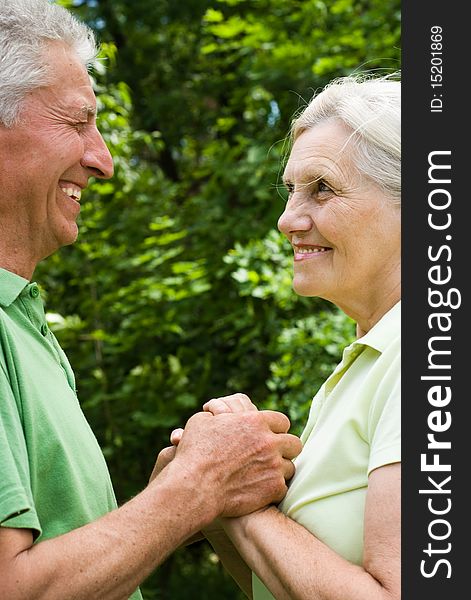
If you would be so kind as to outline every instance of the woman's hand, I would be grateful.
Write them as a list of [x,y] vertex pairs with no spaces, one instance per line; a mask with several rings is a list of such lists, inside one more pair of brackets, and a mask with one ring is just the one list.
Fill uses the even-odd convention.
[[[149,483],[155,479],[159,474],[174,458],[176,454],[177,447],[181,439],[184,430],[181,428],[177,428],[170,433],[170,441],[172,446],[163,448],[158,456],[153,470],[149,479]],[[205,535],[201,532],[197,532],[186,540],[183,545],[186,546],[201,540],[205,538]],[[220,528],[218,525],[218,531]]]
[[215,415],[223,413],[233,413],[251,411],[258,411],[257,407],[252,402],[248,396],[242,393],[238,393],[230,395],[212,399],[203,405],[203,411],[209,412]]
[[176,454],[176,449],[181,439],[184,430],[181,428],[177,428],[171,432],[170,437],[170,441],[172,446],[164,448],[159,454],[149,480],[149,482],[153,481],[157,476],[174,458]]
[[154,480],[165,467],[174,459],[176,452],[176,445],[172,445],[172,446],[162,449],[158,456],[152,472],[149,479],[149,483]]

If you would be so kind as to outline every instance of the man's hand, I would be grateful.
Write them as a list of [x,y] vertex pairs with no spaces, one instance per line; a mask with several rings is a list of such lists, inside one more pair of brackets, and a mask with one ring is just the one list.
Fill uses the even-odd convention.
[[214,509],[214,518],[221,516],[235,517],[249,513],[269,504],[281,501],[287,491],[286,482],[294,475],[294,467],[291,461],[301,450],[301,441],[287,432],[291,423],[285,415],[274,411],[258,411],[254,407],[238,412],[222,411],[215,415],[210,412],[198,413],[189,419],[183,432],[179,430],[173,433],[172,443],[178,444],[172,461],[172,448],[165,449],[158,459],[153,474],[168,465],[170,469],[193,476],[195,468],[198,473],[198,479]]

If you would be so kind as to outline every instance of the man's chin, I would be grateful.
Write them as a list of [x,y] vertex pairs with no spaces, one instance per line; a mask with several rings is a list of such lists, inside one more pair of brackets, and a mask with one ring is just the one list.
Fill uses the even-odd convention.
[[78,225],[74,222],[72,223],[67,223],[67,226],[62,228],[55,237],[54,243],[54,247],[48,249],[49,251],[48,256],[58,250],[62,247],[71,245],[75,243],[78,237],[79,231]]
[[77,226],[76,226],[73,232],[71,232],[69,236],[63,240],[62,246],[66,246],[74,244],[77,240],[78,238],[79,230]]

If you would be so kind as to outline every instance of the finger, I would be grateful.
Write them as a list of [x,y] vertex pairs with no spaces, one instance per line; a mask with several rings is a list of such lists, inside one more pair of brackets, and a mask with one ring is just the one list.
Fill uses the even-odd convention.
[[218,414],[232,412],[236,412],[257,411],[257,408],[246,394],[238,393],[213,399],[204,404],[203,410],[210,412],[215,415]]
[[274,504],[278,504],[282,501],[286,494],[288,490],[288,488],[285,483],[284,487],[280,488],[280,492],[275,497],[274,495],[273,502]]
[[302,450],[302,443],[300,439],[296,436],[291,434],[280,434],[277,436],[277,440],[280,445],[280,449],[282,453],[283,458],[291,460],[295,458],[299,455]]
[[268,410],[259,411],[270,428],[274,433],[287,433],[291,425],[288,417],[282,413],[276,411]]
[[215,398],[217,399],[212,399],[204,404],[202,409],[206,412],[210,412],[214,415],[225,413],[229,413],[233,412],[232,408],[221,398]]
[[159,454],[157,459],[156,466],[160,467],[161,469],[172,461],[175,456],[176,452],[176,448],[174,446],[170,446],[163,449]]
[[245,411],[257,411],[258,409],[247,395],[242,393],[235,393],[237,394],[230,395],[222,398],[228,404],[232,404],[240,410]]
[[172,446],[163,449],[159,454],[157,458],[156,462],[150,477],[150,482],[172,461],[175,456],[176,452],[176,446]]
[[290,460],[285,459],[283,460],[282,469],[285,481],[288,481],[294,476],[295,472],[295,467],[292,461]]
[[178,428],[174,430],[173,430],[170,435],[170,442],[171,442],[173,446],[177,446],[181,440],[184,431],[182,428]]
[[258,411],[258,408],[246,394],[238,393],[240,394],[236,394],[237,397],[240,404],[244,409],[244,410],[251,411]]

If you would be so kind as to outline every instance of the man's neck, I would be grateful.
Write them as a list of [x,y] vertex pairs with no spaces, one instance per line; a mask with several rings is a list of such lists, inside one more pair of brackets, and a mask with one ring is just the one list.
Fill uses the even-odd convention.
[[34,270],[36,265],[32,266],[29,261],[23,260],[19,257],[15,257],[9,256],[2,252],[0,248],[0,267],[6,270],[16,274],[30,281],[32,278]]

